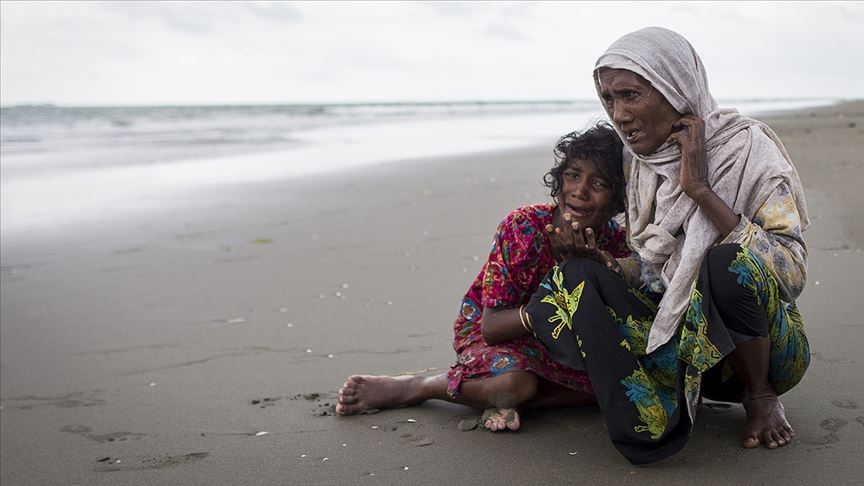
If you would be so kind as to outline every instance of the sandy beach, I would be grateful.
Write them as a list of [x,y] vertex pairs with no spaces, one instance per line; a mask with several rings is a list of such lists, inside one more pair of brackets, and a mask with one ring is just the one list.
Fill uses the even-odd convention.
[[288,180],[200,189],[167,202],[171,210],[130,213],[120,220],[2,235],[2,306],[0,312],[0,478],[4,486],[48,484],[114,485],[177,484],[517,484],[537,481],[552,484],[773,484],[794,480],[799,484],[852,484],[864,474],[864,382],[860,348],[864,347],[864,325],[858,305],[864,265],[864,201],[859,184],[864,180],[864,101],[762,117],[779,134],[796,164],[805,188],[812,224],[807,234],[810,279],[798,304],[806,322],[814,360],[802,383],[782,398],[797,435],[793,443],[779,451],[741,449],[745,413],[739,404],[706,406],[683,453],[650,467],[632,467],[611,445],[597,408],[555,410],[526,414],[517,433],[492,433],[471,427],[480,411],[441,402],[353,417],[333,416],[336,392],[349,374],[443,373],[453,362],[452,325],[462,296],[482,264],[498,221],[515,206],[549,199],[541,178],[552,162],[553,133],[548,146],[461,157],[405,161]]

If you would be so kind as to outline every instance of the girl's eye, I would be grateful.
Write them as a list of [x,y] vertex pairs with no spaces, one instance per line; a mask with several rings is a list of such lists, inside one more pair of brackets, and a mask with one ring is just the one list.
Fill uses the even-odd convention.
[[597,180],[593,182],[593,185],[596,190],[606,190],[609,188],[609,184],[605,181],[601,180]]
[[579,174],[575,172],[569,171],[565,172],[564,173],[564,177],[569,181],[574,181],[578,180],[579,176]]

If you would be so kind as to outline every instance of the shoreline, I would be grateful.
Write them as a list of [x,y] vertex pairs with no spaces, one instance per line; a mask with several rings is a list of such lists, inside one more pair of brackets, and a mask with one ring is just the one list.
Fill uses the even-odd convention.
[[596,409],[562,409],[527,414],[518,434],[458,430],[459,421],[479,418],[480,411],[443,402],[346,418],[331,415],[337,389],[349,374],[443,373],[452,363],[452,323],[461,297],[480,267],[497,222],[515,206],[548,200],[541,176],[552,164],[552,145],[484,154],[404,161],[294,180],[200,189],[176,197],[173,209],[130,213],[126,218],[3,236],[0,323],[0,474],[3,484],[237,484],[359,484],[509,483],[540,478],[554,484],[575,481],[632,484],[696,482],[710,476],[739,482],[774,481],[794,475],[800,484],[848,483],[861,475],[859,455],[864,443],[864,392],[859,354],[864,341],[855,304],[864,267],[863,203],[858,186],[864,175],[858,152],[864,144],[864,101],[761,118],[779,134],[799,170],[810,211],[808,285],[798,304],[805,318],[814,359],[803,382],[782,398],[797,435],[792,444],[778,451],[740,449],[744,413],[740,406],[705,409],[684,452],[651,467],[632,467],[612,448]]
[[[108,148],[96,143],[96,148],[74,146],[68,153],[34,151],[4,153],[2,171],[2,216],[0,226],[6,234],[31,228],[37,230],[59,224],[72,225],[100,220],[119,219],[145,211],[174,209],[184,197],[201,190],[216,190],[231,186],[276,181],[287,183],[292,180],[417,160],[435,161],[448,158],[487,157],[506,151],[552,146],[558,136],[605,117],[600,110],[583,110],[578,112],[544,113],[464,114],[460,116],[427,119],[416,114],[405,119],[327,126],[294,132],[290,130],[292,148],[273,146],[241,146],[197,145],[189,141],[176,147],[169,143],[154,147],[148,129],[138,129],[140,147],[129,146],[130,140],[123,141],[120,147]],[[758,114],[778,109],[836,102],[832,100],[753,100],[741,107],[741,112]],[[186,127],[186,135],[194,140],[202,136],[199,128]],[[249,120],[253,127],[236,128],[249,136],[262,120]],[[124,135],[122,130],[112,136],[135,137],[136,130]],[[268,132],[284,136],[278,129],[271,127]],[[19,136],[27,138],[25,129]]]

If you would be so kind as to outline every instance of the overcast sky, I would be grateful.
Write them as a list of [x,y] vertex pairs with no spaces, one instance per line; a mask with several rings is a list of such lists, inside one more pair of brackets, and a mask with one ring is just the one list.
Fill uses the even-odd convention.
[[711,88],[717,98],[812,97],[864,98],[864,1],[835,3],[821,2],[710,3],[656,2],[619,3],[425,2],[11,2],[0,2],[0,104],[53,103],[70,105],[191,104],[400,101],[586,99],[594,97],[591,73],[596,58],[620,35],[652,24],[669,28],[687,36],[707,66]]

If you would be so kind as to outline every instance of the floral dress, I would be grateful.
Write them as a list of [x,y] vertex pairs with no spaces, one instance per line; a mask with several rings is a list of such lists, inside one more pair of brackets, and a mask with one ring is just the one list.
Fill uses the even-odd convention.
[[[484,308],[515,308],[527,303],[555,262],[552,256],[550,242],[544,226],[551,224],[555,206],[550,204],[537,204],[514,209],[500,224],[492,244],[488,258],[462,300],[460,312],[454,324],[454,348],[457,354],[457,361],[448,372],[448,394],[452,397],[458,396],[462,381],[484,379],[514,371],[528,371],[539,377],[571,389],[589,393],[593,392],[587,373],[570,368],[552,359],[542,344],[532,336],[525,335],[503,343],[488,346],[481,334],[481,321]],[[617,222],[611,219],[598,236],[598,246],[617,258],[629,256],[625,233]]]

